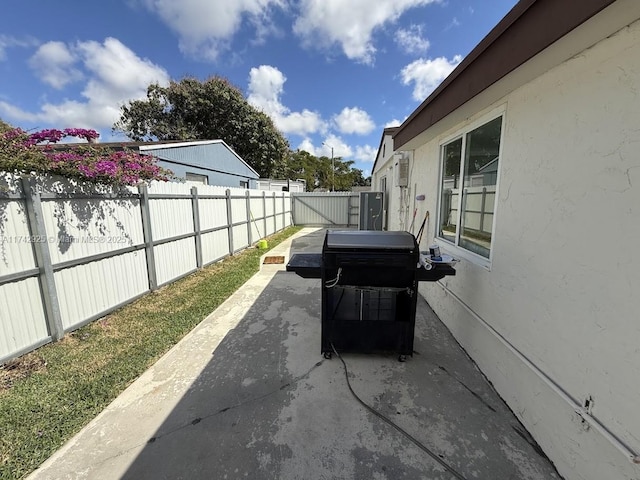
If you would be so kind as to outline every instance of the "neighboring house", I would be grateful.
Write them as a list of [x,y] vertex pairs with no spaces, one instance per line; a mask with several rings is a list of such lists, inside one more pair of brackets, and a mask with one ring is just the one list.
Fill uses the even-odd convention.
[[[107,142],[98,144],[99,146],[117,151],[127,148],[143,154],[152,155],[158,159],[157,164],[162,167],[171,170],[178,179],[196,185],[200,184],[217,186],[256,189],[259,177],[258,173],[251,167],[230,147],[222,140],[203,140],[199,141],[164,141],[142,142]],[[46,146],[58,150],[67,150],[75,148],[83,144],[77,143],[63,143]]]
[[153,155],[159,159],[158,165],[172,170],[177,177],[183,178],[189,183],[253,189],[257,188],[259,176],[256,171],[252,168],[230,147],[222,140],[205,140],[203,141],[169,142],[153,142],[137,144],[141,154]]
[[[421,282],[420,291],[566,479],[640,479],[640,383],[638,379],[640,364],[640,247],[640,3],[636,0],[521,0],[393,134],[393,151],[412,154],[408,187],[390,187],[388,173],[393,161],[388,151],[377,159],[372,185],[381,190],[384,176],[392,200],[415,184],[430,214],[421,248],[437,243],[442,251],[459,259],[456,276],[433,283]],[[389,229],[402,228],[402,219],[389,214]]]
[[283,180],[264,178],[260,178],[257,183],[257,187],[259,190],[274,191],[304,192],[306,191],[306,184],[305,180],[301,179],[297,180]]

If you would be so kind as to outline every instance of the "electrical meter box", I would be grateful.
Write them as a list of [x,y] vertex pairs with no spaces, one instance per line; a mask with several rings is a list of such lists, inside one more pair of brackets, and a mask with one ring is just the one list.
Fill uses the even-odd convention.
[[409,179],[409,156],[404,156],[400,157],[397,163],[396,178],[396,186],[403,187],[407,187]]
[[384,192],[360,192],[360,201],[359,230],[376,230],[381,231],[384,227]]

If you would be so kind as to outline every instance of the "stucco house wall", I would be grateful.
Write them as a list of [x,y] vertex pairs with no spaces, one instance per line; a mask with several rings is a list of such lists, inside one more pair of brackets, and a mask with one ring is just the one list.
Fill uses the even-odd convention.
[[385,193],[385,224],[385,230],[396,230],[409,231],[411,227],[414,209],[417,213],[414,223],[414,232],[419,228],[419,219],[423,218],[424,212],[423,204],[415,201],[416,192],[421,193],[420,185],[412,183],[402,188],[398,187],[399,165],[400,157],[404,155],[409,159],[409,166],[413,165],[412,152],[395,153],[392,134],[398,127],[392,127],[384,129],[377,155],[372,171],[371,191],[380,191]]
[[[509,77],[432,128],[431,139],[415,148],[411,183],[420,185],[432,214],[421,247],[436,241],[444,252],[459,258],[456,277],[448,277],[434,284],[423,281],[419,290],[555,464],[566,479],[640,479],[640,465],[634,465],[607,435],[607,431],[636,454],[640,451],[640,416],[637,412],[640,384],[637,379],[640,362],[640,294],[640,155],[640,21],[635,22],[502,96],[495,92],[508,91]],[[436,237],[438,213],[441,145],[470,126],[483,124],[499,115],[504,115],[498,171],[497,197],[490,260],[481,258]],[[586,425],[576,413],[574,406],[584,405],[606,431]],[[594,17],[574,35],[587,35],[602,19]],[[568,45],[567,39],[544,53],[551,56]],[[496,98],[478,109],[487,98]]]
[[393,180],[393,142],[392,133],[397,129],[394,127],[384,129],[372,171],[371,191],[379,191],[385,193],[383,219],[383,229],[390,230],[390,223],[389,212],[393,211],[393,201],[390,195],[393,190],[394,181]]

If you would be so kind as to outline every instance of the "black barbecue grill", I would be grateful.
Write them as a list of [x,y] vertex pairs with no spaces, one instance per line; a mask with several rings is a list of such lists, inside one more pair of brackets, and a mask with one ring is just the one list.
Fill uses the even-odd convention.
[[340,231],[328,230],[325,236],[322,254],[293,254],[287,266],[287,271],[292,271],[304,278],[320,278],[322,282],[322,318],[321,351],[326,358],[330,358],[334,348],[339,352],[358,352],[365,353],[388,351],[397,352],[401,361],[413,353],[417,291],[418,281],[436,281],[447,275],[455,275],[455,271],[450,265],[439,264],[428,270],[419,266],[420,252],[414,236],[407,232],[385,231]]

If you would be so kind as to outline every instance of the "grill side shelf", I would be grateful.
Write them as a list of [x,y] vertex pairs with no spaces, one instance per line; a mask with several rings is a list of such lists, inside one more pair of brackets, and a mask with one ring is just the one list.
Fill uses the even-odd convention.
[[298,253],[291,256],[289,261],[286,266],[286,271],[295,273],[302,278],[307,278],[320,279],[321,275],[322,253]]
[[449,265],[434,265],[431,270],[426,270],[423,268],[417,268],[417,281],[436,281],[441,279],[447,276],[454,276],[456,273],[455,269]]

